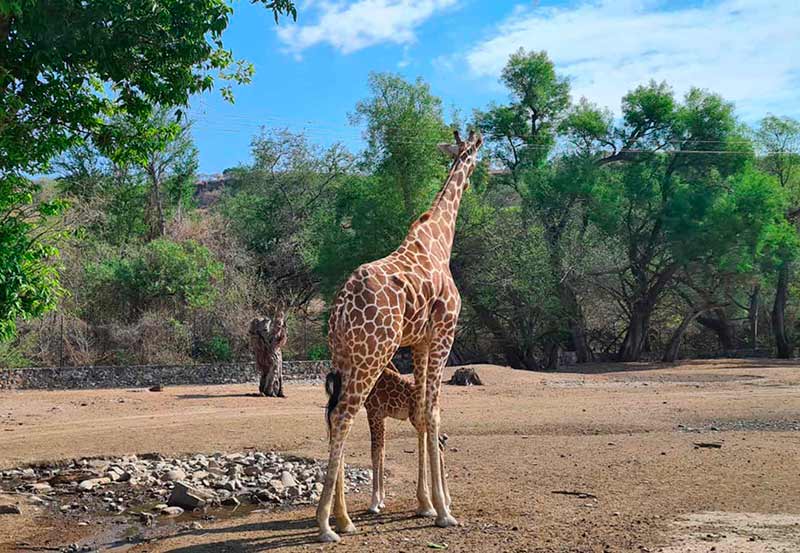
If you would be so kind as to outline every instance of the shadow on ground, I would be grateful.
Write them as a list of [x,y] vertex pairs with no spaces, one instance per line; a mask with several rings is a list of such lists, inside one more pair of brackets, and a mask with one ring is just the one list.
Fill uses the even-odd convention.
[[[233,553],[250,553],[275,550],[305,545],[321,545],[317,540],[318,531],[315,518],[303,518],[305,519],[271,521],[256,523],[247,523],[235,526],[202,530],[192,530],[176,535],[181,537],[196,536],[207,539],[214,534],[223,534],[233,536],[241,535],[246,537],[214,541],[170,549],[165,549],[165,553],[214,553],[222,551]],[[369,533],[375,521],[380,519],[381,525],[404,520],[423,521],[411,511],[388,514],[373,515],[365,511],[353,517],[361,533]],[[414,532],[415,527],[390,530],[382,528],[382,533],[406,531]],[[270,534],[264,537],[252,536],[259,533]],[[343,539],[353,539],[354,536],[343,536]]]

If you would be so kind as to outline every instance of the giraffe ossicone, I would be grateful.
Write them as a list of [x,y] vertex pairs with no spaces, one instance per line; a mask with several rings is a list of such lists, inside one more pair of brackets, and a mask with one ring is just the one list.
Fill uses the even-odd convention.
[[[344,497],[344,444],[356,415],[363,405],[376,382],[399,347],[408,345],[412,351],[417,411],[409,416],[425,431],[418,431],[419,453],[427,456],[431,478],[431,498],[436,515],[436,526],[446,527],[458,524],[448,508],[438,442],[440,421],[439,398],[443,370],[453,343],[461,302],[449,265],[459,205],[477,161],[477,154],[483,142],[480,133],[472,132],[464,142],[456,130],[454,147],[444,149],[454,158],[448,176],[429,209],[411,225],[406,237],[397,249],[386,257],[360,266],[347,280],[332,304],[328,335],[333,368],[326,380],[326,388],[330,393],[327,413],[330,445],[329,463],[317,513],[320,541],[339,541],[339,535],[330,528],[331,506],[338,531],[344,533],[355,529],[348,514]],[[420,497],[420,510],[428,508]]]

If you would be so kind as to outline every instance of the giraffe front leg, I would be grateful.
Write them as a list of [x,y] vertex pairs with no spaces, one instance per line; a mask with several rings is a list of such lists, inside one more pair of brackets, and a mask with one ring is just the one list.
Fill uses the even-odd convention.
[[452,502],[447,483],[447,478],[444,461],[444,451],[446,447],[446,440],[447,436],[443,434],[439,441],[440,467],[442,478],[443,492],[447,508],[451,509]]
[[425,396],[427,387],[426,382],[428,373],[429,353],[429,344],[418,344],[412,348],[413,367],[415,386],[415,393],[409,409],[409,419],[416,430],[418,435],[418,468],[417,491],[418,507],[416,512],[418,516],[430,517],[435,516],[436,512],[431,502],[428,479],[427,460],[426,433]]
[[375,514],[379,514],[383,506],[383,460],[385,441],[385,433],[384,420],[380,414],[371,415],[368,411],[369,419],[369,423],[371,439],[372,475],[372,500],[368,511]]
[[385,447],[382,447],[380,451],[379,462],[379,507],[381,510],[385,509],[385,499],[386,495],[385,488],[385,471],[384,467],[385,457]]
[[457,520],[450,514],[444,490],[445,489],[443,469],[439,447],[439,435],[440,419],[439,398],[443,371],[453,342],[456,318],[445,312],[441,303],[440,311],[434,315],[441,318],[435,324],[436,333],[432,341],[429,359],[429,369],[427,377],[426,404],[427,443],[431,473],[432,500],[437,514],[436,525],[440,527],[458,526]]

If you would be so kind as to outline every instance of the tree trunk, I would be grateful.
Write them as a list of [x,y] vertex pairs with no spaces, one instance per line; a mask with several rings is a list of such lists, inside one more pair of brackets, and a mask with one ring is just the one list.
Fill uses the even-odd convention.
[[555,342],[548,342],[545,347],[545,368],[548,370],[558,370],[560,367],[560,354],[562,349],[559,343],[554,341]]
[[249,328],[250,344],[254,354],[257,368],[260,373],[259,391],[262,396],[271,397],[285,397],[282,388],[282,348],[285,344],[287,339],[284,313],[280,313],[274,318],[260,317],[252,320]]
[[515,347],[507,347],[504,353],[504,355],[509,366],[515,369],[528,370],[538,370],[542,369],[541,363],[532,355],[526,352],[521,351]]
[[755,350],[758,346],[758,327],[760,303],[760,285],[755,284],[750,295],[750,300],[748,310],[748,317],[750,329],[750,346]]
[[589,348],[586,333],[585,317],[574,290],[567,283],[561,284],[561,296],[562,304],[568,312],[568,325],[573,348],[576,354],[577,363],[585,363],[591,361],[591,351]]
[[641,357],[649,328],[649,323],[653,308],[652,303],[647,301],[638,301],[634,303],[628,327],[623,342],[620,347],[617,357],[619,361],[638,361]]
[[665,362],[673,362],[677,360],[683,336],[690,325],[704,310],[695,310],[685,315],[681,323],[673,333],[671,337],[662,359]]
[[788,298],[789,272],[789,268],[788,264],[784,264],[778,271],[778,278],[774,303],[772,313],[772,320],[773,332],[775,339],[777,357],[787,359],[791,357],[792,353],[792,346],[787,335],[785,325],[785,309]]
[[[578,363],[584,363],[591,360],[591,354],[586,337],[586,327],[585,318],[575,290],[566,278],[559,278],[565,273],[561,240],[568,218],[563,218],[556,223],[548,225],[545,230],[545,241],[549,254],[549,263],[552,274],[558,277],[555,285],[568,330],[571,344],[574,349]],[[553,364],[549,358],[545,364],[551,368],[557,368]],[[546,357],[551,358],[550,353],[546,351]]]
[[718,308],[714,310],[714,316],[708,317],[702,316],[697,319],[700,324],[710,329],[716,333],[722,350],[729,351],[735,349],[734,331],[723,308]]
[[150,202],[149,216],[150,222],[150,231],[149,239],[153,239],[162,237],[166,235],[166,223],[163,208],[162,196],[160,186],[160,176],[152,167],[147,170],[151,181]]

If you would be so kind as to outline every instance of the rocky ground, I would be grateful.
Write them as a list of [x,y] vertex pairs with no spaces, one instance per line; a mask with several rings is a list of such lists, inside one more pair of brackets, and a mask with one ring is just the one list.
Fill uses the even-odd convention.
[[[463,525],[444,531],[413,515],[416,471],[415,437],[409,424],[394,421],[387,426],[387,511],[377,517],[364,512],[369,502],[369,432],[361,415],[347,443],[350,484],[348,503],[359,531],[336,546],[336,551],[427,551],[431,550],[556,553],[798,553],[800,541],[800,364],[758,361],[724,360],[673,365],[589,365],[577,372],[529,373],[488,366],[477,367],[484,386],[444,387],[443,425],[450,437],[446,457],[455,515]],[[288,386],[286,400],[253,397],[248,385],[166,388],[161,393],[135,389],[61,392],[0,392],[0,507],[1,551],[119,550],[180,553],[318,550],[313,517],[321,465],[327,449],[323,419],[324,393],[319,384]],[[203,506],[177,503],[188,496]]]
[[[207,521],[234,513],[244,505],[244,510],[285,508],[316,503],[322,491],[325,473],[323,464],[311,459],[287,458],[273,452],[248,451],[243,453],[196,455],[184,458],[168,458],[157,454],[133,455],[110,459],[95,458],[0,471],[0,492],[21,496],[29,503],[41,506],[55,516],[61,515],[81,527],[86,527],[103,515],[115,515],[119,517],[116,522],[153,528],[163,517],[180,519],[185,513],[199,514],[201,519]],[[371,470],[350,467],[346,470],[347,490],[356,493],[371,480]],[[70,544],[58,549],[64,551],[95,550],[92,544]],[[0,503],[0,513],[21,514],[20,509],[12,502]],[[147,531],[127,535],[129,543],[143,541]],[[201,530],[202,524],[195,520],[188,527]]]

